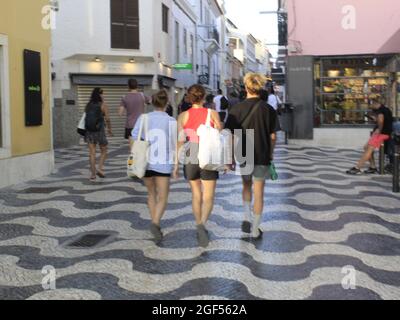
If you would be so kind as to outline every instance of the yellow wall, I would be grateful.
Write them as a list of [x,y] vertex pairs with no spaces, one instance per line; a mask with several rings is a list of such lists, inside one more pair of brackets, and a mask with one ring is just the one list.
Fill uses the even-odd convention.
[[[50,104],[50,89],[49,50],[51,43],[51,35],[50,30],[44,30],[41,23],[43,18],[42,8],[50,2],[47,0],[0,0],[0,33],[8,36],[9,51],[10,91],[11,128],[12,148],[12,156],[18,156],[49,151],[51,147]],[[25,49],[41,52],[42,76],[43,110],[43,125],[36,127],[25,127],[24,77],[23,62],[23,50]]]

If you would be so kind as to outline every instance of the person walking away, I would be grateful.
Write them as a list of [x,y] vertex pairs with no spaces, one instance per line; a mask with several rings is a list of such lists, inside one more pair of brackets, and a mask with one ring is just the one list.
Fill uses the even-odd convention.
[[129,140],[130,145],[132,144],[131,137],[131,133],[133,128],[134,128],[138,118],[144,113],[145,109],[145,105],[150,103],[150,99],[143,94],[143,93],[138,91],[138,83],[136,79],[130,79],[128,82],[129,92],[126,96],[122,98],[119,113],[120,117],[126,115],[125,134],[125,139]]
[[[200,168],[198,160],[199,138],[197,134],[197,130],[202,124],[206,124],[209,109],[203,107],[206,94],[204,87],[200,85],[193,85],[188,92],[188,97],[193,107],[180,115],[178,119],[178,151],[184,145],[185,138],[189,141],[190,147],[190,154],[186,153],[184,169],[184,175],[190,185],[192,193],[192,207],[197,226],[197,234],[199,245],[203,247],[207,247],[209,243],[209,235],[206,228],[206,224],[213,209],[215,195],[216,185],[219,175],[217,171],[204,170]],[[222,131],[222,126],[220,121],[219,114],[215,111],[211,109],[211,126]]]
[[[243,187],[243,203],[245,214],[245,218],[242,227],[243,232],[250,233],[253,238],[258,238],[263,234],[259,228],[262,218],[264,206],[264,193],[266,181],[269,177],[269,166],[273,159],[273,155],[276,142],[276,133],[275,131],[277,119],[276,111],[259,97],[265,85],[267,80],[265,76],[253,73],[248,73],[244,79],[247,96],[246,100],[232,107],[228,117],[226,127],[232,131],[240,129],[242,134],[238,137],[242,147],[242,154],[235,153],[236,158],[239,163],[242,177]],[[253,130],[254,134],[254,140],[246,136],[246,130]],[[247,148],[246,144],[253,144],[251,154],[245,154]],[[253,207],[251,206],[253,195],[251,190],[254,184],[254,203]],[[253,214],[252,224],[250,223],[253,210]]]
[[229,104],[229,106],[232,107],[239,103],[240,103],[240,101],[238,93],[236,91],[232,91],[229,95],[229,100],[228,98]]
[[267,99],[267,103],[276,111],[278,115],[277,119],[277,123],[276,132],[281,131],[280,119],[279,118],[280,111],[279,109],[282,103],[280,99],[276,94],[273,86],[271,86],[268,88]]
[[[148,192],[148,206],[150,213],[152,222],[150,226],[150,231],[157,242],[161,241],[163,237],[161,229],[161,220],[165,212],[167,205],[170,188],[170,179],[172,173],[177,179],[178,171],[178,166],[175,166],[177,153],[177,123],[175,119],[170,116],[165,112],[168,104],[168,94],[164,89],[152,96],[152,102],[155,110],[147,115],[148,127],[148,138],[150,143],[149,158],[149,162],[147,170],[143,180]],[[143,120],[143,115],[139,117],[132,132],[132,137],[134,141],[138,139],[141,123]],[[146,133],[142,133],[143,140]]]
[[376,99],[371,101],[373,109],[376,115],[376,125],[368,142],[364,147],[364,153],[359,161],[356,166],[345,172],[350,175],[356,175],[363,174],[361,170],[364,166],[369,160],[370,166],[364,173],[369,174],[374,174],[378,173],[376,166],[374,154],[376,150],[379,150],[381,146],[385,141],[389,140],[392,134],[393,130],[393,115],[391,110],[384,105],[384,101],[381,99]]
[[[84,138],[86,143],[88,144],[91,176],[90,177],[90,181],[96,181],[96,176],[105,179],[104,166],[107,156],[107,150],[108,142],[105,131],[107,127],[108,134],[112,137],[112,131],[108,108],[104,102],[103,91],[101,88],[95,88],[92,93],[90,100],[85,109],[86,114],[85,123],[86,133]],[[99,144],[101,152],[98,169],[96,169],[96,150],[97,146]]]
[[178,107],[179,114],[180,114],[189,110],[192,106],[192,105],[189,100],[188,94],[186,93],[183,98],[181,102]]
[[210,94],[206,96],[206,101],[204,105],[205,108],[215,110],[215,103],[213,102],[214,100],[214,96],[211,94]]
[[223,94],[222,90],[220,89],[218,89],[218,95],[214,98],[215,110],[219,113],[221,121],[224,123],[225,123],[228,112],[229,107],[229,103],[227,99]]

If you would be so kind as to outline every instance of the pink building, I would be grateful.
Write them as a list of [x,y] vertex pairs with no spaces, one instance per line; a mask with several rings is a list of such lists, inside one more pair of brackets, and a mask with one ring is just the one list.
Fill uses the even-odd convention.
[[290,55],[311,55],[316,56],[339,55],[370,54],[376,55],[400,52],[400,0],[394,0],[299,0],[287,0],[287,9],[289,17],[289,48],[293,49]]
[[[369,104],[373,99],[381,99],[398,115],[400,100],[400,0],[286,0],[285,5],[288,15],[288,59],[287,64],[288,98],[296,107],[292,139],[312,139],[317,143],[350,146],[360,143],[372,124],[368,116],[370,111]],[[351,142],[343,138],[349,135],[355,137]]]

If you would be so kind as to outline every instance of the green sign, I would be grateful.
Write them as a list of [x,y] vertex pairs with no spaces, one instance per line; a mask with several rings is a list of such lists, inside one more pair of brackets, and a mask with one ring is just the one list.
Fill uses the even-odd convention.
[[41,90],[40,86],[38,85],[36,86],[29,86],[28,89],[29,91],[34,92],[40,92]]
[[193,65],[191,64],[174,64],[173,67],[174,69],[179,70],[191,70],[193,69]]

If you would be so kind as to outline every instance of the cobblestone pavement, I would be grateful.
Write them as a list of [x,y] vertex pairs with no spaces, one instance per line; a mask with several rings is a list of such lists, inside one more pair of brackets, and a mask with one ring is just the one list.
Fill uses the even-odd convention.
[[[191,196],[186,183],[181,179],[173,183],[169,206],[162,224],[166,239],[160,244],[154,244],[148,231],[149,217],[146,207],[146,190],[140,182],[127,179],[125,174],[126,144],[115,141],[111,144],[106,179],[95,183],[88,182],[87,152],[83,146],[56,151],[57,173],[35,181],[0,191],[0,299],[254,299],[400,299],[400,197],[391,193],[390,176],[345,176],[344,171],[350,167],[359,156],[359,151],[278,146],[276,160],[281,180],[269,183],[265,194],[266,206],[262,227],[265,236],[260,240],[252,240],[242,233],[240,228],[242,216],[240,179],[232,174],[222,177],[219,182],[215,208],[208,226],[212,241],[207,249],[197,248],[194,220],[191,211]],[[115,232],[111,241],[93,249],[71,249],[62,245],[82,232]],[[44,291],[42,284],[44,266],[53,266],[56,271],[56,290]],[[356,289],[345,290],[341,284],[352,278],[352,267],[355,271]]]

